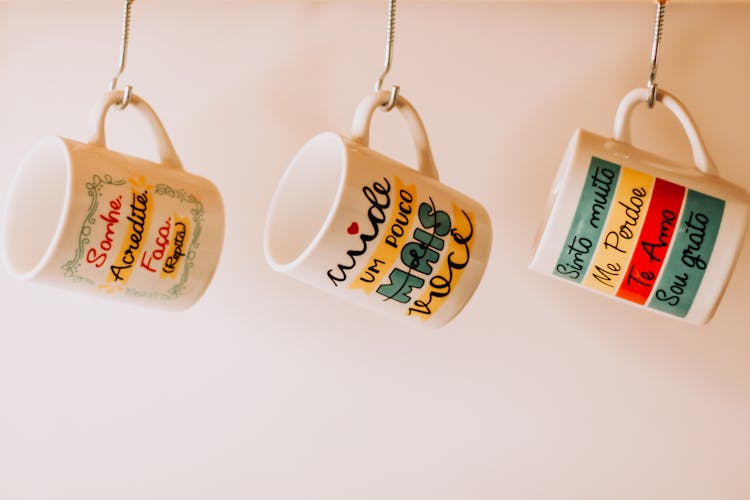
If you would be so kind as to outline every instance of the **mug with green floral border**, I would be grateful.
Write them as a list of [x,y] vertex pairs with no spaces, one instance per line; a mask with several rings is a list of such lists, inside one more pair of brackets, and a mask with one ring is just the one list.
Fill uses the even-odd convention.
[[156,136],[160,159],[158,163],[112,151],[106,147],[104,126],[107,110],[123,98],[120,90],[105,95],[93,112],[94,131],[91,141],[84,143],[61,137],[45,137],[35,144],[23,161],[11,185],[4,213],[2,250],[7,269],[16,278],[135,303],[169,309],[183,309],[193,304],[208,286],[218,263],[223,241],[224,215],[222,199],[216,187],[208,180],[185,171],[159,118],[145,101],[133,94],[129,103],[146,117]]

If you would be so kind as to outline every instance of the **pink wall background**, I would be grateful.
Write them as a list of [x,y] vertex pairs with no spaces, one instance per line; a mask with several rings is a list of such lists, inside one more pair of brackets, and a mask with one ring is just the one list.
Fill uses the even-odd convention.
[[[627,91],[646,82],[653,10],[650,4],[404,4],[399,11],[394,69],[386,84],[398,83],[426,122],[442,179],[484,203],[495,221],[495,245],[486,277],[468,308],[449,326],[436,332],[417,330],[345,304],[271,271],[264,262],[261,237],[266,207],[284,167],[304,141],[323,129],[347,132],[356,103],[369,91],[382,62],[384,3],[136,3],[129,65],[123,78],[159,112],[187,168],[212,179],[224,193],[228,228],[224,257],[210,290],[193,310],[176,315],[128,307],[13,281],[0,272],[0,499],[26,499],[361,499],[619,499],[740,500],[750,498],[750,373],[747,298],[750,293],[750,247],[747,242],[717,317],[707,327],[692,327],[605,299],[526,270],[547,192],[568,139],[576,127],[611,135],[616,104]],[[0,5],[0,204],[19,159],[37,138],[50,133],[86,140],[88,113],[115,70],[120,11],[115,2],[54,4],[11,2]],[[750,109],[750,5],[669,5],[658,82],[687,103],[724,178],[750,188],[748,113]],[[634,143],[688,162],[689,146],[677,123],[664,109],[636,113]],[[113,148],[153,158],[154,148],[145,123],[133,112],[111,114],[108,133]],[[378,115],[373,132],[374,147],[411,164],[415,159],[405,126],[397,115]]]

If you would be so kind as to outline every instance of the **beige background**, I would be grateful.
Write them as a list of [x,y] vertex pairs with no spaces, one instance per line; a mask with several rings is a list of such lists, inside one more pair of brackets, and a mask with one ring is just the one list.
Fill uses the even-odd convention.
[[[649,4],[406,4],[400,9],[394,71],[386,83],[398,83],[425,120],[443,180],[485,203],[494,219],[496,238],[485,280],[464,313],[440,332],[422,331],[372,315],[270,271],[263,260],[261,236],[267,203],[287,162],[306,139],[325,129],[347,132],[356,103],[369,91],[381,65],[385,4],[263,2],[242,4],[138,2],[135,6],[132,50],[124,78],[159,111],[187,168],[214,180],[224,195],[229,220],[225,253],[213,284],[199,305],[184,314],[164,314],[15,282],[0,272],[0,498],[5,500],[370,499],[618,499],[741,500],[750,498],[750,341],[747,318],[750,283],[750,246],[746,246],[716,319],[704,328],[692,327],[605,299],[526,270],[546,194],[568,139],[577,126],[609,135],[618,99],[646,81],[653,9]],[[21,156],[38,137],[50,133],[86,140],[88,113],[114,71],[118,49],[119,9],[115,3],[49,5],[19,2],[0,5],[0,203]],[[724,177],[750,188],[750,92],[750,6],[674,5],[668,13],[659,81],[688,104]],[[664,109],[638,110],[635,121],[635,144],[689,161],[689,147],[677,124]],[[108,131],[113,148],[152,157],[155,151],[145,123],[135,112],[111,113]],[[373,133],[375,147],[411,164],[415,157],[400,116],[378,114]]]

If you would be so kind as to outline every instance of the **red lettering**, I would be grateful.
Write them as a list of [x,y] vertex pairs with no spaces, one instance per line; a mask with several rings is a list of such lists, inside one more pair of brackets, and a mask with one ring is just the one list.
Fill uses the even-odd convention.
[[151,267],[153,261],[161,261],[164,257],[165,251],[169,241],[169,237],[171,230],[171,218],[167,218],[164,225],[159,228],[155,244],[157,248],[151,252],[151,256],[147,259],[149,255],[148,251],[144,251],[144,255],[142,257],[140,265],[144,268],[151,272],[155,272],[158,270]]
[[153,257],[148,259],[148,263],[146,263],[146,257],[148,256],[148,252],[146,251],[143,256],[141,260],[141,266],[151,272],[156,272],[156,269],[155,269],[151,267],[150,266],[151,261],[152,263]]
[[162,260],[164,256],[166,248],[169,242],[169,237],[171,230],[171,218],[168,218],[163,226],[159,228],[157,237],[156,242],[157,249],[152,252],[154,259],[158,261]]
[[107,224],[104,237],[99,244],[102,254],[97,254],[96,249],[92,248],[88,250],[86,257],[87,262],[95,264],[96,268],[104,265],[108,257],[107,253],[112,249],[113,240],[115,233],[115,226],[119,221],[120,210],[122,205],[121,200],[123,196],[119,196],[109,202],[110,210],[107,215],[101,214],[98,216]]
[[103,266],[106,260],[107,255],[103,253],[98,255],[95,248],[90,248],[86,255],[86,262],[94,264],[98,268]]

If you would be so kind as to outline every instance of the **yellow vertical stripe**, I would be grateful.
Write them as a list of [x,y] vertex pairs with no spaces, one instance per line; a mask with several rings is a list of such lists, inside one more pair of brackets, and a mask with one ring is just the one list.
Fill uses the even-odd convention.
[[130,179],[132,198],[126,211],[128,215],[125,221],[128,225],[118,256],[110,267],[110,272],[107,281],[122,285],[127,283],[134,269],[140,265],[140,255],[146,245],[153,211],[153,185],[147,185],[142,177],[135,179]]
[[631,258],[645,221],[655,182],[655,177],[623,167],[610,211],[595,254],[584,281],[584,285],[609,294],[615,293],[627,271],[627,266]]

